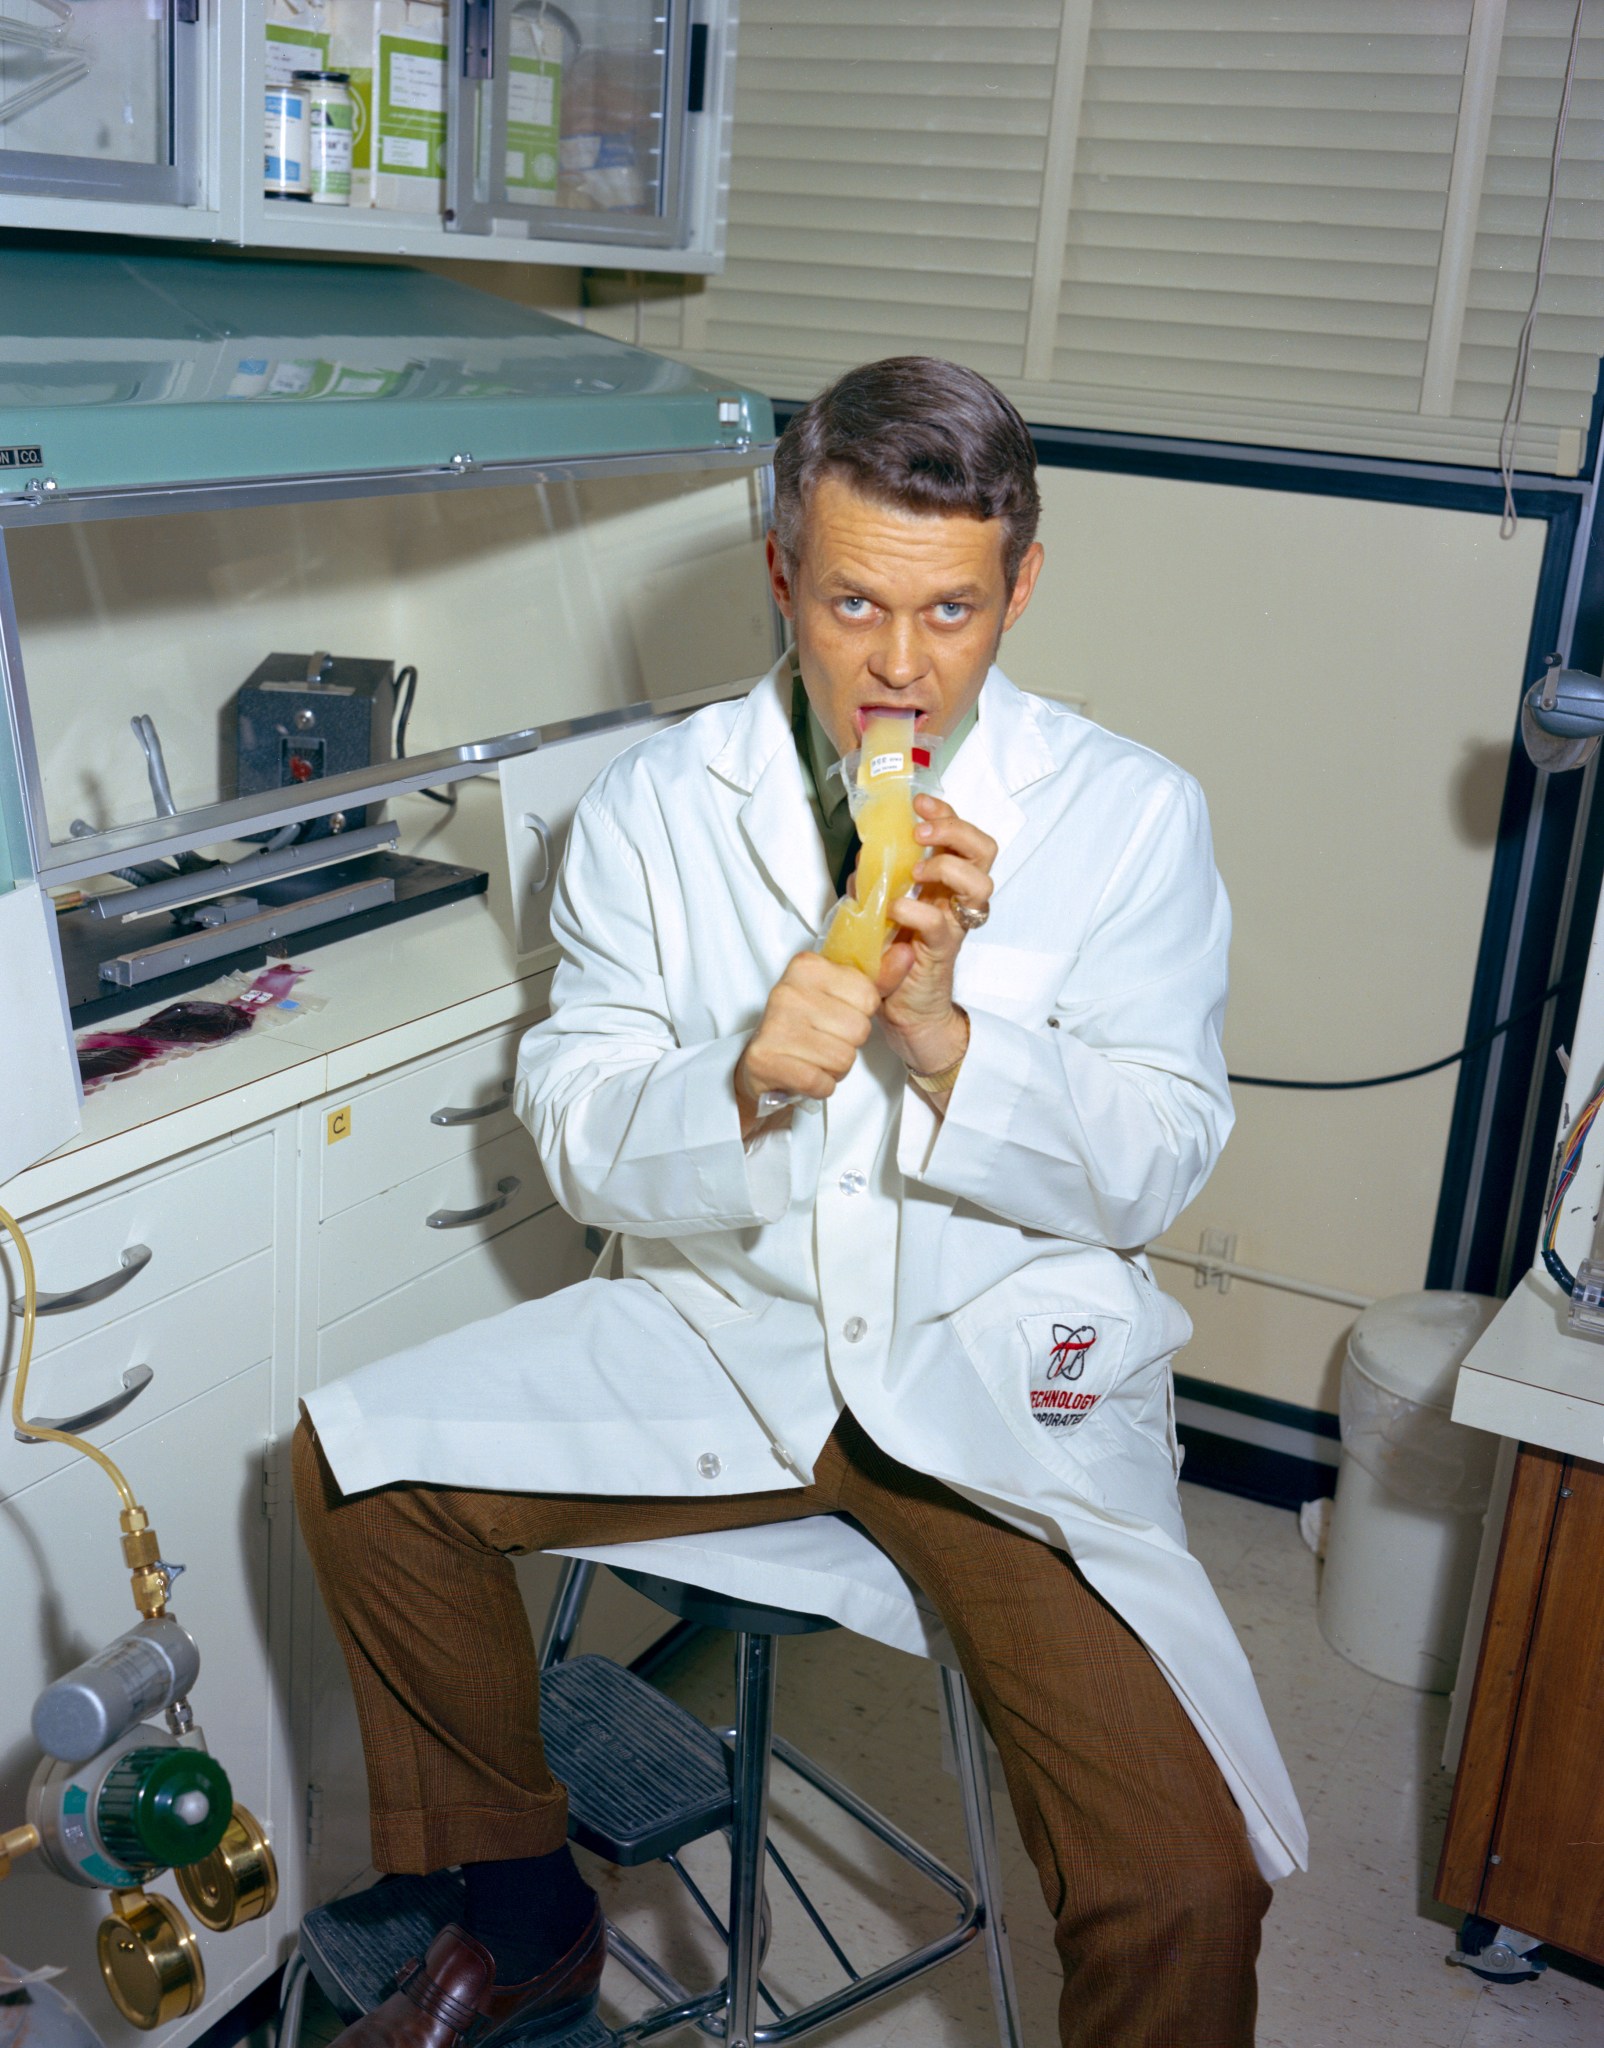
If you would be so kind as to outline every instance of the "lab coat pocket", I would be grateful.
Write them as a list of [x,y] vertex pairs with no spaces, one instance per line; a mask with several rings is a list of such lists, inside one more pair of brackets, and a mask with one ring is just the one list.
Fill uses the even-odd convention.
[[1025,1315],[1016,1319],[1025,1374],[1025,1391],[1031,1423],[1051,1439],[1061,1441],[1083,1428],[1118,1386],[1129,1344],[1131,1326],[1128,1319],[1105,1312],[1075,1312],[1060,1317],[1056,1312]]
[[1132,1370],[1133,1336],[1140,1323],[1140,1302],[1126,1299],[1121,1279],[1054,1262],[1011,1276],[953,1314],[952,1329],[1013,1435],[1033,1457],[1057,1469],[1071,1469],[1079,1488],[1102,1500],[1105,1491],[1092,1475],[1108,1456],[1129,1446],[1129,1434],[1116,1411],[1126,1406],[1125,1386]]

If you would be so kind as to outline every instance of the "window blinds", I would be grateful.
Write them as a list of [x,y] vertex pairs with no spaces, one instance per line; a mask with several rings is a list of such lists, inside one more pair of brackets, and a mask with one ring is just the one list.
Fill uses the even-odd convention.
[[[726,273],[647,306],[642,339],[788,399],[807,396],[852,362],[904,350],[950,355],[994,377],[1036,422],[1492,465],[1535,262],[1574,0],[1068,0],[742,0]],[[1590,0],[1562,167],[1556,225],[1519,448],[1522,469],[1574,472],[1583,449],[1604,329],[1604,3]]]

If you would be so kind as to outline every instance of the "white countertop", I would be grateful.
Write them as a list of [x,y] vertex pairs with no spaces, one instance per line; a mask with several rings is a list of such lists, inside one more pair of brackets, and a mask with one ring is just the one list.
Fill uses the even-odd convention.
[[1459,1374],[1452,1413],[1457,1422],[1593,1461],[1604,1460],[1604,1343],[1569,1333],[1566,1302],[1558,1286],[1545,1274],[1528,1272],[1467,1356]]
[[[489,892],[347,939],[289,956],[312,971],[296,990],[318,1004],[284,1023],[260,1023],[247,1035],[173,1059],[99,1088],[85,1097],[81,1135],[0,1188],[0,1204],[23,1217],[494,1026],[515,1022],[544,1005],[556,949],[518,956],[511,917],[499,790],[493,778],[462,782],[458,809],[448,813],[420,796],[400,798],[389,811],[401,826],[400,851],[486,869],[490,876]],[[167,997],[106,1026],[131,1029]]]

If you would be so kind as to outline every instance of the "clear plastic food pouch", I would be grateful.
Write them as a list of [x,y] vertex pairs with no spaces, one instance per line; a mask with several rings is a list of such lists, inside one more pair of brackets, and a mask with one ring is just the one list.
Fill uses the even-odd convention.
[[258,1021],[279,1022],[288,1014],[322,1007],[320,1002],[290,995],[291,990],[310,970],[276,963],[252,978],[244,972],[227,977],[223,985],[230,993],[225,1001],[191,998],[167,1005],[131,1030],[88,1031],[76,1039],[77,1060],[85,1092],[150,1066],[183,1056],[251,1030]]
[[861,839],[854,894],[841,900],[819,946],[822,956],[836,963],[854,966],[873,980],[895,929],[890,906],[900,898],[916,892],[915,874],[927,851],[915,837],[914,795],[940,793],[929,751],[915,742],[916,713],[876,713],[867,720],[861,748],[843,758],[836,771],[845,778],[851,814]]

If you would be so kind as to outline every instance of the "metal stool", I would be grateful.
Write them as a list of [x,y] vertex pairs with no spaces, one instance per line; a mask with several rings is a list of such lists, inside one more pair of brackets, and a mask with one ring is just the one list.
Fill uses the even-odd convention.
[[[567,1562],[541,1644],[542,1727],[548,1761],[568,1790],[571,1838],[617,1866],[665,1860],[728,1949],[726,1977],[711,1991],[693,1994],[619,1928],[608,1926],[609,1951],[663,2003],[614,2032],[594,2015],[560,2036],[540,2036],[540,2048],[625,2048],[691,2024],[737,2048],[793,2042],[984,1940],[1002,2048],[1023,2048],[1004,1922],[985,1751],[979,1716],[960,1673],[940,1666],[943,1705],[952,1740],[974,1881],[971,1885],[773,1730],[777,1637],[834,1628],[834,1620],[720,1595],[680,1581],[610,1564],[617,1576],[683,1620],[736,1633],[738,1702],[735,1728],[712,1731],[637,1675],[601,1656],[568,1656],[597,1566],[578,1558]],[[953,1900],[957,1915],[953,1928],[873,1972],[859,1975],[768,1834],[769,1774],[774,1755]],[[397,1878],[307,1913],[283,1986],[277,2048],[296,2048],[309,1976],[345,2020],[353,2020],[388,1996],[401,1965],[423,1952],[440,1927],[463,1916],[463,1889],[455,1872]],[[847,1976],[841,1988],[792,2013],[782,2013],[759,1979],[768,1933],[764,1872],[771,1861]],[[729,1918],[723,1921],[679,1860],[681,1848],[722,1832],[732,1851]],[[759,2023],[760,1998],[774,2017]]]
[[[734,1728],[710,1732],[726,1751],[727,1819],[711,1815],[714,1780],[703,1780],[702,1824],[680,1835],[682,1844],[721,1826],[732,1850],[728,1924],[724,1924],[685,1872],[675,1848],[657,1847],[729,1949],[726,1980],[712,1992],[691,1995],[620,1930],[609,1928],[609,1950],[665,2003],[617,2033],[619,2043],[641,2041],[691,2021],[737,2048],[792,2042],[922,1975],[981,1938],[985,1943],[1001,2048],[1023,2048],[1005,1927],[983,1730],[972,1697],[959,1671],[940,1666],[943,1705],[952,1741],[974,1881],[971,1885],[773,1729],[777,1638],[834,1628],[832,1619],[739,1599],[612,1562],[614,1575],[682,1620],[736,1634],[737,1717]],[[775,1756],[953,1900],[958,1916],[952,1929],[868,1974],[857,1973],[775,1845],[768,1840],[770,1764]],[[599,1798],[618,1800],[620,1784],[645,1788],[650,1802],[654,1773],[639,1755],[638,1703],[626,1702],[617,1681],[652,1690],[602,1658],[567,1659],[596,1566],[576,1558],[567,1564],[540,1647],[548,1758],[569,1790],[573,1837],[614,1862],[642,1860],[616,1818],[604,1831],[594,1821]],[[847,1976],[841,1988],[790,2013],[783,2013],[759,1980],[767,1933],[764,1888],[765,1862],[772,1862]],[[598,1717],[599,1697],[592,1693],[588,1712],[573,1717],[563,1696],[584,1666],[611,1671],[619,1711]],[[665,1843],[675,1824],[642,1814],[634,1836]],[[585,1730],[585,1746],[602,1757],[601,1779],[567,1734],[577,1719]],[[759,2022],[760,1996],[774,2018]]]

